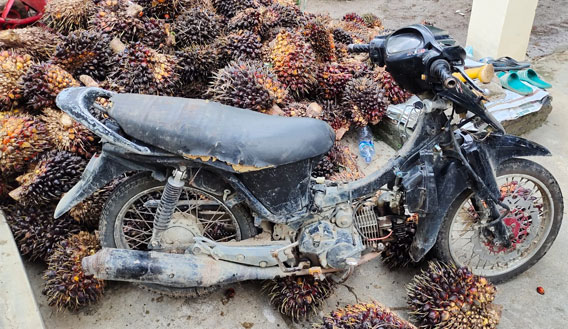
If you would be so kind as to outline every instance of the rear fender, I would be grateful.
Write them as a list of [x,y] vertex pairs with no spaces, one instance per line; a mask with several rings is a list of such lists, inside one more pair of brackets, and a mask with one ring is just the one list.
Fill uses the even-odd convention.
[[130,161],[103,150],[99,156],[93,156],[87,166],[81,177],[80,181],[70,190],[69,190],[59,202],[56,208],[54,216],[56,218],[60,217],[82,201],[107,184],[113,179],[129,171],[152,171],[155,175],[164,175],[158,171],[158,168]]

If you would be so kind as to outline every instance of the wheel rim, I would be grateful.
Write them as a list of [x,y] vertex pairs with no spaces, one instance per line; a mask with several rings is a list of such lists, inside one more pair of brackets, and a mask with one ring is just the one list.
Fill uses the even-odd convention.
[[484,218],[482,210],[475,210],[474,201],[475,196],[472,192],[460,206],[451,222],[449,233],[449,249],[452,258],[457,265],[470,267],[475,274],[486,276],[498,276],[512,271],[523,265],[537,253],[544,243],[551,230],[554,216],[554,211],[551,193],[543,182],[534,177],[521,174],[510,174],[497,177],[497,182],[501,192],[501,201],[505,203],[511,208],[511,212],[504,219],[506,225],[510,227],[513,234],[512,247],[508,249],[494,245],[482,234],[481,225],[487,222]]
[[[139,250],[147,250],[152,234],[153,221],[164,187],[158,186],[143,191],[130,198],[121,209],[115,222],[114,239],[119,248]],[[239,225],[233,213],[216,197],[204,191],[190,187],[185,187],[176,206],[175,213],[190,214],[199,220],[202,229],[201,233],[205,237],[218,242],[225,242],[233,239],[241,241],[241,234]]]

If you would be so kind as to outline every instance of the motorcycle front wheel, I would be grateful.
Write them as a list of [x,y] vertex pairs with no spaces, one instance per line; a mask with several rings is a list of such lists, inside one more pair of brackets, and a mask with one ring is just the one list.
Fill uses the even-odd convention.
[[[141,250],[147,250],[152,235],[153,221],[165,184],[153,179],[149,173],[140,173],[129,178],[118,186],[107,201],[101,215],[100,226],[100,239],[102,247]],[[214,195],[209,192],[190,186],[185,186],[176,207],[171,224],[172,228],[180,230],[182,239],[188,235],[183,232],[195,232],[197,227],[203,237],[216,241],[223,242],[244,240],[255,235],[255,229],[252,219],[246,209],[239,205],[230,208],[223,203],[222,196]],[[174,297],[198,297],[213,291],[218,287],[173,287],[164,285],[147,283],[140,286],[149,290]]]
[[443,261],[452,262],[459,266],[469,266],[475,275],[483,275],[495,283],[506,281],[527,270],[539,261],[550,248],[560,230],[563,214],[563,200],[560,188],[553,175],[540,165],[529,160],[515,158],[503,162],[497,169],[497,182],[500,187],[501,201],[508,205],[511,211],[503,220],[510,229],[512,246],[508,248],[494,244],[483,232],[483,226],[487,221],[485,216],[473,192],[468,191],[457,197],[450,207],[442,224],[435,247],[436,255]]

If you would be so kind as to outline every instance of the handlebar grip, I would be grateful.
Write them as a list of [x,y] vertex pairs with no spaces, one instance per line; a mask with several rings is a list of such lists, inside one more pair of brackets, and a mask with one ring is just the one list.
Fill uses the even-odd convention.
[[349,53],[368,53],[370,49],[370,48],[369,44],[349,44],[347,49]]
[[442,59],[438,59],[432,64],[431,69],[431,75],[438,80],[447,88],[455,88],[457,85],[457,80],[452,74],[451,70],[450,65],[447,61]]

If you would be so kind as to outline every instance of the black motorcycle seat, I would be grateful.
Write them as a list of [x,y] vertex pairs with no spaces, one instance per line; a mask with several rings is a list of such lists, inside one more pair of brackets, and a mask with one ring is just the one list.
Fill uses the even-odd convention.
[[335,134],[331,127],[323,121],[309,118],[294,118],[268,115],[245,109],[237,108],[206,100],[134,94],[116,94],[111,99],[113,105],[107,112],[120,126],[126,134],[140,141],[188,158],[206,160],[219,160],[232,165],[260,168],[273,167],[312,158],[326,153],[332,146],[335,140]]

